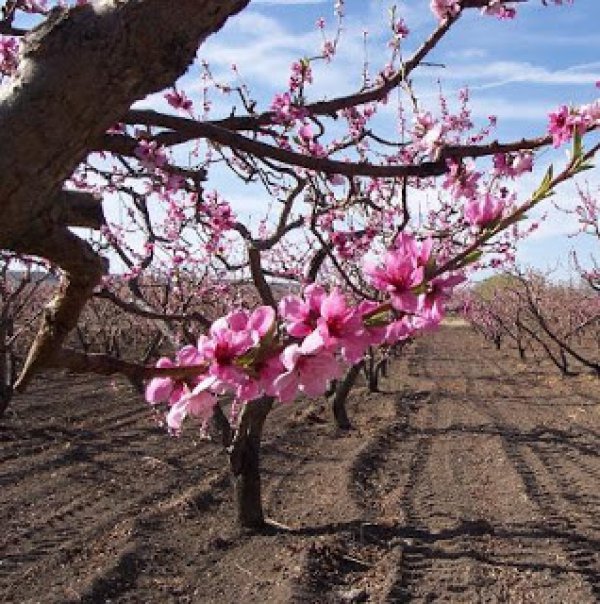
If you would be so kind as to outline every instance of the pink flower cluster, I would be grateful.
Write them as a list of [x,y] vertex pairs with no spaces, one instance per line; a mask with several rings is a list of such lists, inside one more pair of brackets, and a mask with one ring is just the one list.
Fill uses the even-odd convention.
[[307,111],[303,107],[293,104],[289,91],[282,94],[276,94],[272,102],[270,109],[274,115],[274,123],[287,126],[292,125],[298,120],[304,119],[307,115]]
[[435,265],[431,239],[420,243],[412,235],[401,234],[381,262],[369,262],[364,269],[372,285],[386,296],[389,302],[364,301],[353,305],[337,287],[328,292],[317,283],[306,286],[301,295],[288,295],[279,302],[277,310],[262,305],[251,313],[245,310],[234,311],[214,322],[206,335],[200,336],[197,345],[181,348],[174,361],[164,357],[156,363],[159,368],[193,368],[185,378],[165,377],[154,378],[147,385],[146,398],[150,404],[164,403],[168,406],[167,423],[171,431],[178,433],[187,415],[198,417],[203,424],[211,417],[219,395],[229,392],[234,396],[234,408],[264,395],[272,396],[283,402],[291,401],[301,394],[313,397],[323,395],[330,381],[341,376],[344,364],[353,364],[361,360],[370,346],[395,343],[439,322],[443,315],[443,306],[454,286],[463,280],[462,275],[434,276]]
[[565,105],[560,106],[557,110],[549,114],[549,124],[548,131],[551,135],[553,140],[553,145],[557,147],[570,140],[575,132],[583,135],[590,127],[598,127],[600,124],[600,99],[598,99],[590,104],[570,108]]
[[497,176],[515,178],[526,172],[531,172],[533,168],[533,155],[531,151],[521,151],[516,153],[498,154],[494,155],[493,161],[494,165],[494,174]]
[[487,193],[482,196],[469,200],[465,207],[464,213],[465,221],[471,226],[483,229],[492,225],[502,217],[506,204],[505,199]]
[[160,147],[156,141],[150,141],[143,139],[139,141],[139,143],[134,152],[141,165],[150,170],[153,171],[163,167],[167,162],[167,158],[165,153],[164,148]]
[[478,189],[478,184],[482,174],[476,171],[474,162],[458,162],[454,160],[449,160],[448,163],[449,170],[442,185],[443,188],[449,190],[454,199],[458,199],[462,197],[469,199],[476,197]]
[[516,14],[516,9],[512,7],[507,7],[505,0],[492,0],[487,7],[482,8],[482,12],[484,15],[495,16],[500,19],[511,19],[515,18]]
[[339,257],[345,260],[349,260],[363,255],[368,252],[376,233],[373,228],[368,228],[364,231],[359,233],[352,231],[343,231],[337,230],[332,233],[331,237],[331,241]]
[[301,60],[292,63],[291,69],[291,73],[289,81],[289,88],[290,92],[295,92],[301,89],[305,84],[313,82],[312,70],[310,64],[307,60]]
[[176,109],[184,111],[189,113],[192,110],[193,104],[192,100],[188,98],[185,92],[174,89],[173,90],[163,94],[169,105]]
[[197,203],[197,215],[209,226],[210,239],[206,247],[208,251],[213,251],[217,249],[224,234],[228,231],[232,229],[236,221],[236,217],[229,203],[220,197],[216,191],[204,193],[202,200]]
[[310,155],[317,157],[322,157],[326,155],[326,152],[323,146],[317,141],[310,125],[308,124],[303,124],[298,131],[298,137],[303,149]]
[[446,18],[454,16],[459,13],[461,9],[459,0],[431,0],[430,5],[431,10],[437,18],[441,21],[445,20]]
[[442,145],[445,132],[444,124],[434,118],[430,112],[423,112],[415,115],[413,131],[414,143],[415,150],[423,151],[432,156],[434,156],[437,149]]
[[18,59],[19,45],[17,39],[12,37],[0,36],[0,74],[7,75],[11,75],[16,70],[18,63]]

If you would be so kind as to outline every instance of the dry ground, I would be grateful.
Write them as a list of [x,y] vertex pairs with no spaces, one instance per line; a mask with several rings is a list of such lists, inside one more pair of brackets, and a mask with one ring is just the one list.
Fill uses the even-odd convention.
[[374,395],[357,388],[349,406],[356,429],[347,434],[336,432],[323,406],[302,404],[277,408],[269,419],[264,447],[264,499],[268,515],[291,529],[264,535],[241,534],[233,523],[231,487],[223,453],[216,444],[198,440],[191,431],[178,440],[167,437],[143,403],[124,384],[79,377],[39,380],[27,395],[16,399],[12,411],[0,425],[1,467],[0,602],[260,603],[311,602],[554,602],[580,604],[600,602],[600,383],[587,375],[563,381],[543,364],[522,365],[511,355],[488,348],[465,327],[451,325],[416,343],[395,365],[383,393]]

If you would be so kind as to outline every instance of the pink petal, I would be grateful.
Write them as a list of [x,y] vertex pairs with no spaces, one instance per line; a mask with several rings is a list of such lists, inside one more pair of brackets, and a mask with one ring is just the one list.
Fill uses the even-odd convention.
[[170,408],[169,412],[167,415],[167,424],[170,430],[177,432],[181,432],[181,426],[183,421],[187,415],[187,410],[188,400],[182,399]]
[[300,347],[296,344],[291,344],[284,349],[280,356],[280,359],[284,367],[289,371],[293,370],[296,366],[299,359],[302,355],[300,351]]
[[146,386],[145,395],[146,401],[152,404],[167,402],[173,389],[173,380],[169,378],[153,378]]
[[322,335],[318,329],[315,329],[312,333],[307,336],[303,341],[300,348],[301,355],[311,355],[316,353],[320,351],[325,347],[326,343]]
[[282,402],[287,402],[291,401],[296,397],[298,390],[298,383],[296,374],[292,370],[279,376],[275,381],[273,386],[278,398]]
[[248,324],[248,328],[257,331],[262,338],[271,328],[275,320],[275,312],[273,308],[269,306],[260,306],[251,314]]

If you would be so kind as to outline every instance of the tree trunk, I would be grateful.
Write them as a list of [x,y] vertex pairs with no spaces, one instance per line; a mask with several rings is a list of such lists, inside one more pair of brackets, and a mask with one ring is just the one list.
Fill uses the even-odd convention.
[[388,378],[389,376],[389,357],[385,356],[380,362],[379,365],[381,373],[382,378]]
[[346,403],[349,394],[364,364],[364,361],[360,361],[349,368],[343,380],[338,383],[332,404],[333,413],[336,424],[340,429],[347,430],[351,429],[351,424],[347,414]]
[[375,393],[379,391],[379,387],[378,372],[376,366],[375,355],[375,351],[371,348],[371,352],[368,357],[368,386],[369,392]]
[[0,324],[0,419],[4,415],[12,398],[13,392],[13,385],[14,367],[12,351],[10,349],[10,345],[7,345],[8,338],[12,335],[12,322],[10,319]]
[[265,523],[262,505],[260,469],[260,443],[265,420],[273,405],[273,399],[269,397],[263,397],[245,405],[240,417],[239,424],[230,453],[230,464],[234,480],[238,522],[242,528],[259,529],[264,527]]
[[31,348],[15,390],[24,389],[37,368],[49,365],[70,331],[76,326],[79,314],[107,269],[95,250],[71,231],[68,226],[85,225],[100,229],[102,213],[97,204],[95,209],[89,195],[87,200],[94,211],[91,222],[72,219],[70,208],[79,214],[83,197],[81,192],[63,191],[64,183],[92,150],[102,148],[106,130],[121,119],[134,102],[169,86],[184,73],[195,57],[198,47],[208,36],[221,28],[229,16],[243,9],[250,0],[124,0],[117,2],[96,2],[65,9],[53,8],[42,24],[32,30],[24,39],[17,71],[0,89],[0,209],[0,248],[45,258],[64,270],[60,290],[45,310],[39,332]]

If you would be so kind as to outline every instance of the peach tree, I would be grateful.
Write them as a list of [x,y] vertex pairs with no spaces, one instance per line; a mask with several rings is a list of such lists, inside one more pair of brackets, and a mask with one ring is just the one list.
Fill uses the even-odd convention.
[[[345,2],[334,2],[334,23],[316,22],[322,42],[290,65],[287,85],[266,102],[255,95],[234,66],[228,82],[214,75],[209,62],[196,62],[202,84],[189,91],[178,80],[192,66],[203,43],[250,4],[249,0],[162,0],[80,1],[12,0],[4,3],[0,28],[0,152],[1,248],[17,255],[44,258],[61,272],[60,286],[46,309],[15,389],[23,390],[39,368],[67,368],[73,371],[124,375],[136,382],[146,379],[146,398],[152,405],[165,405],[169,430],[178,434],[186,421],[204,426],[215,416],[221,423],[237,490],[239,523],[250,528],[265,525],[260,493],[259,452],[263,424],[273,403],[288,403],[301,396],[318,397],[373,347],[393,346],[439,325],[450,293],[472,270],[511,261],[515,242],[534,228],[526,216],[562,183],[588,168],[598,147],[593,134],[600,123],[600,103],[559,107],[548,116],[548,128],[536,137],[504,141],[494,140],[495,119],[478,126],[472,116],[468,89],[461,90],[451,104],[442,92],[433,104],[420,99],[414,77],[467,11],[479,11],[483,18],[513,19],[520,3],[495,0],[431,0],[431,32],[420,41],[411,40],[410,25],[395,7],[389,12],[387,44],[374,70],[364,57],[358,89],[344,95],[330,89],[322,98],[312,93],[319,67],[334,62],[344,36]],[[149,366],[69,347],[65,340],[93,295],[108,297],[122,311],[158,320],[170,336],[174,353]],[[223,172],[251,190],[263,214],[259,220],[243,217],[210,180]],[[538,150],[570,144],[569,157],[556,169],[549,165],[539,186],[526,195],[515,187],[520,177],[534,169]],[[198,334],[177,327],[191,312],[182,283],[197,283],[198,297],[218,292],[222,305],[193,309]],[[157,304],[143,284],[172,284],[169,304]],[[163,95],[169,110],[142,109],[134,103],[152,94]],[[425,193],[435,199],[424,212],[421,203]]]

